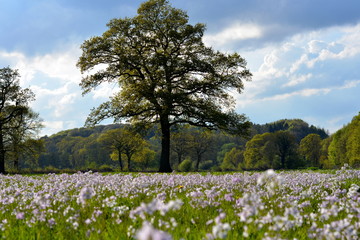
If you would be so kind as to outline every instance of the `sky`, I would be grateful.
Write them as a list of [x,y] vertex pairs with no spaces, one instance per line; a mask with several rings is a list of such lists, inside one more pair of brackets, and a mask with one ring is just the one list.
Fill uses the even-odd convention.
[[[236,101],[236,112],[245,114],[253,123],[263,124],[283,119],[300,118],[312,125],[319,127],[334,133],[352,120],[360,111],[360,1],[356,0],[200,0],[169,0],[170,4],[187,12],[190,24],[205,23],[207,28],[203,40],[206,45],[223,52],[231,53],[236,52],[246,59],[248,67],[253,74],[252,81],[246,83],[242,94],[233,94]],[[86,119],[92,108],[106,101],[118,89],[115,84],[102,85],[90,93],[83,96],[79,85],[82,76],[76,64],[81,53],[80,47],[83,42],[93,36],[99,36],[108,29],[106,25],[113,18],[134,17],[142,0],[0,0],[0,68],[9,67],[19,70],[21,86],[32,90],[36,95],[36,100],[31,103],[32,109],[40,114],[45,126],[40,135],[50,135],[66,129],[83,127]],[[104,124],[112,122],[106,120]]]

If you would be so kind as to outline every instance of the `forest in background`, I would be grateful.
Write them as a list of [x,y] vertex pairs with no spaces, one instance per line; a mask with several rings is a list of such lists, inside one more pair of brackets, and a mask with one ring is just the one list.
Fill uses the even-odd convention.
[[[350,155],[358,154],[359,140],[356,136],[350,137],[351,133],[359,132],[359,115],[351,123],[331,136],[324,130],[311,125],[300,119],[282,120],[262,125],[258,124],[252,124],[249,138],[233,136],[219,131],[210,131],[200,128],[185,125],[172,129],[171,162],[173,169],[180,171],[221,171],[279,169],[320,168],[337,168],[346,163],[356,168],[360,162]],[[68,172],[92,170],[97,171],[155,171],[158,167],[161,148],[159,130],[156,126],[140,134],[135,132],[128,125],[118,124],[102,125],[91,128],[80,128],[63,131],[53,135],[40,138],[44,145],[43,152],[30,158],[23,156],[19,159],[20,170],[33,172]],[[349,148],[343,148],[344,144],[354,145],[358,152]],[[11,170],[11,162],[8,163]]]

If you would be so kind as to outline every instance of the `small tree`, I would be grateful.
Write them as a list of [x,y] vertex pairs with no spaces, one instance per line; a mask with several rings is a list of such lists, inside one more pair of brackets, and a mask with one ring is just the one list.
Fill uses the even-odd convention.
[[280,157],[281,168],[286,169],[284,168],[289,168],[296,167],[297,155],[296,151],[297,151],[296,139],[295,136],[290,133],[286,131],[278,131],[274,133],[275,137],[275,138],[274,142],[277,148],[279,159]]
[[322,140],[320,136],[317,134],[310,134],[301,140],[299,149],[300,153],[304,156],[308,164],[309,164],[313,167],[319,167],[320,165],[321,150],[322,146],[321,144]]
[[141,4],[136,16],[132,18],[116,19],[111,20],[108,25],[109,29],[101,36],[91,38],[83,43],[82,48],[83,53],[79,60],[77,65],[83,73],[88,72],[96,67],[98,70],[84,77],[80,84],[85,94],[104,82],[115,82],[119,84],[121,90],[108,101],[94,109],[87,120],[87,125],[94,125],[107,118],[113,117],[115,121],[128,120],[132,123],[150,124],[159,123],[161,128],[161,143],[160,172],[171,172],[170,159],[170,127],[180,123],[186,123],[211,129],[220,129],[239,134],[245,134],[249,130],[250,124],[245,116],[234,112],[234,100],[228,90],[235,89],[240,93],[244,89],[243,81],[251,79],[251,74],[246,67],[246,60],[236,53],[232,54],[221,53],[205,46],[202,40],[205,29],[204,24],[189,25],[187,14],[182,10],[171,7],[167,0],[150,0]]
[[[8,67],[0,69],[0,173],[5,173],[5,160],[6,154],[11,148],[11,144],[16,144],[23,139],[25,135],[22,128],[25,125],[29,123],[28,121],[33,118],[26,119],[25,116],[29,116],[30,110],[28,103],[36,98],[34,94],[29,88],[22,89],[19,84],[19,78],[20,76],[17,70],[13,70]],[[18,148],[18,146],[13,145],[13,147]],[[14,133],[19,130],[19,133]]]
[[263,134],[257,134],[250,140],[246,144],[246,148],[244,154],[244,165],[246,169],[264,169],[273,168],[275,169],[279,167],[278,160],[277,162],[278,149],[275,143],[275,133],[265,133]]
[[213,141],[213,137],[211,132],[209,131],[205,131],[200,129],[196,129],[192,131],[191,132],[191,146],[192,150],[194,153],[196,158],[195,165],[195,171],[198,171],[200,162],[202,161],[203,157],[204,154],[211,148]]
[[[7,149],[7,155],[13,162],[13,166],[16,171],[20,170],[19,169],[19,163],[20,159],[28,159],[39,157],[39,154],[44,150],[43,141],[36,139],[39,131],[43,127],[42,122],[43,121],[39,118],[39,114],[34,112],[29,108],[17,116],[7,125],[7,129],[6,133],[9,141]],[[33,159],[32,162],[36,161],[36,159]]]
[[220,167],[223,171],[236,170],[242,169],[243,167],[244,160],[243,151],[234,147],[230,151],[226,153],[223,161]]
[[228,152],[232,149],[237,147],[236,143],[232,142],[228,143],[226,143],[221,146],[220,151],[217,152],[217,159],[216,157],[217,162],[216,163],[221,165],[227,152]]
[[139,165],[141,170],[147,170],[155,163],[156,153],[153,149],[152,151],[149,147],[144,147],[136,153],[135,154],[133,158],[135,163],[136,162]]
[[117,129],[109,130],[104,133],[100,136],[98,141],[105,145],[107,147],[116,152],[115,154],[118,158],[119,165],[121,170],[123,170],[122,155],[123,153],[127,158],[127,166],[129,171],[131,171],[131,160],[134,154],[140,150],[145,147],[146,143],[141,137],[141,136],[128,129],[122,128]]
[[[38,139],[30,138],[22,142],[22,150],[20,153],[20,158],[22,161],[20,165],[26,166],[32,168],[40,166],[38,161],[42,153],[45,152],[45,145],[43,139]],[[16,170],[17,170],[16,166],[14,166]]]
[[179,129],[171,134],[171,141],[172,139],[171,145],[171,149],[177,156],[177,164],[180,165],[186,155],[189,153],[191,146],[191,136],[188,130],[188,126],[184,126]]

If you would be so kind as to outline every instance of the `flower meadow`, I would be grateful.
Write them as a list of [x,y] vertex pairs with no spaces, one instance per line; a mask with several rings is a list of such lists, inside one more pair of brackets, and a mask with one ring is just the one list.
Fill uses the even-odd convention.
[[0,239],[132,239],[149,240],[182,239],[358,239],[360,235],[360,171],[343,169],[335,172],[290,171],[284,172],[275,172],[271,170],[264,172],[248,172],[219,174],[209,173],[170,174],[138,173],[102,174],[98,173],[54,174],[32,176],[16,175],[0,175]]

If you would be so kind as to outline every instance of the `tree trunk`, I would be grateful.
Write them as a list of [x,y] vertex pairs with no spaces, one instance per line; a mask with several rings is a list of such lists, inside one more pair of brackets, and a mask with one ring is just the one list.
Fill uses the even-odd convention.
[[127,155],[128,165],[128,170],[130,173],[131,169],[131,155],[129,154]]
[[197,154],[197,163],[196,161],[195,171],[198,171],[200,162],[201,162],[201,158],[202,158],[201,154]]
[[18,173],[19,169],[19,157],[17,156],[15,156],[14,161],[14,167],[15,171],[17,171]]
[[0,127],[0,174],[3,173],[5,173],[5,152],[3,140],[3,133],[1,125]]
[[281,168],[284,169],[285,169],[285,162],[286,158],[285,154],[281,154],[280,156],[281,162]]
[[160,161],[159,172],[172,172],[172,170],[170,164],[170,125],[169,121],[168,116],[166,116],[160,118],[162,136],[161,137],[161,147],[162,145]]
[[118,160],[120,167],[121,171],[123,171],[123,168],[121,154],[121,152],[118,148]]

